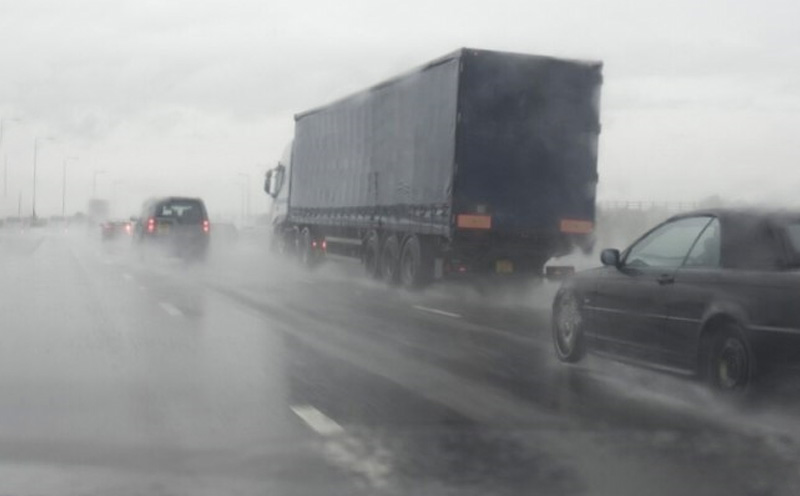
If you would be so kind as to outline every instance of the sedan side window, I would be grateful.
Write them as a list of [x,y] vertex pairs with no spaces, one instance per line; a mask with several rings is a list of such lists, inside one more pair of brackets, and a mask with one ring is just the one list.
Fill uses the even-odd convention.
[[688,253],[703,230],[711,221],[710,217],[705,216],[680,219],[664,224],[653,231],[639,241],[629,249],[624,264],[630,267],[645,267],[676,268],[682,265]]
[[721,239],[719,221],[715,218],[706,228],[697,240],[691,250],[684,264],[687,267],[720,267]]

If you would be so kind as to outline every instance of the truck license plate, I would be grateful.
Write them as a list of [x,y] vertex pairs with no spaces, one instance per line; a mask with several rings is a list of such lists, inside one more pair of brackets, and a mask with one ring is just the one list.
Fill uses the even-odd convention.
[[507,274],[513,273],[513,263],[508,260],[500,260],[496,262],[496,273]]

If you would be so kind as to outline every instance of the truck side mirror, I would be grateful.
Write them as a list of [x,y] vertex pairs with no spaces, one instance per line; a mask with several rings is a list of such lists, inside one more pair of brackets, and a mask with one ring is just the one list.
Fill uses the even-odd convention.
[[284,164],[279,163],[277,167],[267,172],[264,187],[266,193],[273,198],[277,197],[283,187],[285,170],[286,170]]
[[272,183],[272,178],[274,170],[271,170],[266,173],[264,186],[264,190],[266,193],[274,198],[274,194],[273,196],[271,189]]

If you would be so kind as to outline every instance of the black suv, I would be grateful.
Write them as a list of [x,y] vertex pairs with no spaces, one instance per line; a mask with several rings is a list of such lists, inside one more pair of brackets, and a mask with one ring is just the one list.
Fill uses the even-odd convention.
[[169,254],[187,259],[205,259],[209,244],[210,225],[206,209],[202,200],[197,198],[168,197],[146,201],[136,226],[133,239],[141,246],[149,245],[161,247]]

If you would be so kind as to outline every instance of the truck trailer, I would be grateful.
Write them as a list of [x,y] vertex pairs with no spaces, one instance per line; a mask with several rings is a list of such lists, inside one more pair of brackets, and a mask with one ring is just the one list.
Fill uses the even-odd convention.
[[297,255],[305,264],[315,264],[328,253],[358,257],[370,276],[416,288],[437,279],[466,274],[541,274],[545,262],[579,247],[591,250],[594,227],[602,63],[464,48],[409,72],[322,107],[295,115],[294,139],[276,167],[266,173],[265,191],[274,198],[272,213],[274,247]]

